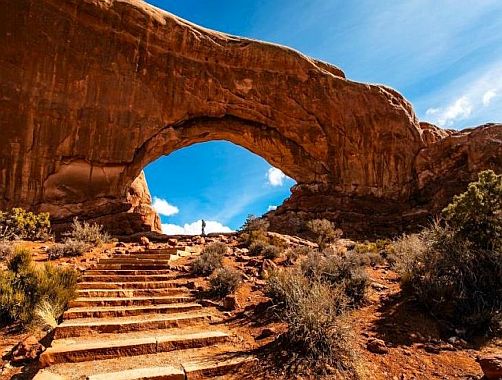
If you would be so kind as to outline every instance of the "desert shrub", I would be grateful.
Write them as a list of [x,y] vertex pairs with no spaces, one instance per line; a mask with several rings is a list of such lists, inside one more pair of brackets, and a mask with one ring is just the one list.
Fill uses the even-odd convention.
[[470,241],[481,249],[502,249],[502,175],[497,175],[491,170],[480,172],[478,181],[469,184],[467,191],[454,197],[452,203],[447,206],[443,211],[446,220],[449,226],[453,229],[457,235]]
[[454,198],[453,202],[444,210],[445,221],[441,222],[437,221],[419,234],[401,238],[393,247],[397,258],[396,269],[402,276],[401,282],[404,290],[412,293],[423,306],[437,317],[468,328],[471,333],[476,333],[502,322],[502,246],[500,238],[502,192],[502,178],[490,171],[481,173],[477,182],[470,184],[466,192]]
[[240,272],[231,268],[218,268],[210,278],[210,292],[214,295],[219,297],[223,297],[234,292],[242,281],[242,278]]
[[99,246],[105,243],[111,242],[112,240],[111,236],[106,232],[103,231],[103,226],[96,224],[91,224],[87,222],[81,222],[76,218],[74,218],[72,224],[71,229],[64,234],[65,240],[69,240],[82,242],[96,246]]
[[192,273],[199,275],[209,275],[217,269],[222,267],[223,263],[223,256],[227,251],[227,247],[224,243],[216,242],[210,244],[206,246],[200,256],[196,258],[192,265]]
[[313,252],[306,257],[302,262],[300,267],[304,275],[312,281],[318,280],[329,284],[333,287],[340,287],[349,298],[350,302],[353,306],[359,306],[365,299],[366,291],[368,283],[368,277],[362,265],[356,258],[358,256],[349,254],[345,255],[340,255],[335,253],[329,252]]
[[339,229],[335,229],[333,225],[329,220],[325,219],[315,219],[307,222],[306,226],[309,231],[315,236],[315,239],[318,244],[320,249],[323,250],[330,243],[334,241],[342,236],[342,231]]
[[269,245],[267,242],[260,240],[255,240],[257,241],[253,241],[248,247],[249,253],[252,255],[256,256],[261,255],[264,249]]
[[346,296],[337,288],[333,288],[318,280],[309,280],[296,267],[273,272],[267,281],[266,293],[277,307],[278,316],[288,324],[288,331],[281,337],[285,344],[306,366],[315,372],[326,372],[327,367],[333,367],[343,371],[351,370],[353,360],[352,343],[352,337],[349,332],[349,327],[344,321],[344,313],[346,309]]
[[14,208],[7,212],[0,212],[0,238],[5,239],[28,239],[26,240],[48,239],[50,232],[50,222],[48,213],[37,213],[29,212],[21,208]]
[[274,245],[267,245],[262,251],[262,255],[267,259],[274,259],[280,257],[283,251],[281,248]]
[[65,239],[62,243],[58,243],[48,248],[47,252],[49,261],[63,257],[73,257],[82,256],[86,252],[92,248],[91,244],[82,241],[70,239]]
[[269,239],[267,233],[269,226],[269,222],[264,219],[255,217],[254,215],[249,215],[241,229],[240,239],[246,246],[250,246],[253,242],[261,242],[268,243]]
[[291,265],[292,264],[296,263],[297,260],[302,257],[305,257],[313,252],[313,248],[306,246],[297,246],[286,250],[285,254],[286,256],[286,263]]
[[41,268],[36,267],[33,263],[29,251],[17,248],[8,262],[8,269],[0,272],[0,320],[4,322],[19,321],[26,324],[32,321],[36,315],[37,311],[43,307],[42,303],[48,303],[54,311],[54,319],[58,319],[69,301],[75,297],[78,274],[74,269],[54,267],[48,264]]
[[410,291],[417,299],[422,304],[438,318],[447,320],[468,327],[473,333],[484,330],[494,323],[501,322],[502,304],[502,250],[495,250],[481,249],[472,242],[466,239],[459,238],[457,231],[448,226],[436,225],[422,232],[419,237],[421,241],[421,248],[404,262],[399,264],[402,268],[402,286],[405,291]]

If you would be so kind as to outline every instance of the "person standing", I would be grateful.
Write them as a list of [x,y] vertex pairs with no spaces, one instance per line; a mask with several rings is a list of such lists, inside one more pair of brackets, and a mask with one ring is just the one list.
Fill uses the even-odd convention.
[[205,220],[202,219],[201,224],[202,227],[201,228],[202,236],[205,236],[205,230],[206,224]]

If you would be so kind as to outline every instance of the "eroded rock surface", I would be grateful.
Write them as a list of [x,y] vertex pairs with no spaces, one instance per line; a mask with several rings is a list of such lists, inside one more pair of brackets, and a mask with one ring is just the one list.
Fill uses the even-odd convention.
[[416,223],[440,208],[449,194],[463,188],[468,181],[474,179],[477,171],[489,167],[501,171],[501,125],[494,125],[455,134],[418,121],[410,104],[397,92],[384,86],[370,85],[347,80],[342,70],[284,47],[231,36],[201,28],[138,0],[17,0],[0,4],[0,208],[19,206],[40,211],[49,211],[55,223],[67,223],[74,216],[105,222],[113,233],[126,233],[159,227],[158,220],[146,206],[148,197],[133,183],[146,165],[160,156],[198,142],[221,139],[236,143],[258,154],[296,180],[298,184],[289,200],[269,217],[276,229],[291,229],[291,223],[300,217],[328,216],[347,230],[370,232],[397,230]]

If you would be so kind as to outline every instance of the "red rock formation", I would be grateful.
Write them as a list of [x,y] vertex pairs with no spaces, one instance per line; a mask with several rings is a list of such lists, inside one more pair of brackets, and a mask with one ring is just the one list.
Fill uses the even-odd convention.
[[[112,232],[122,233],[143,230],[158,222],[136,197],[129,196],[131,185],[146,165],[160,156],[198,142],[220,139],[231,141],[258,154],[299,182],[292,196],[274,215],[279,229],[281,215],[304,215],[308,217],[323,213],[345,226],[365,230],[401,229],[395,220],[415,220],[416,213],[430,212],[443,201],[442,176],[448,164],[435,161],[446,159],[439,146],[451,146],[457,138],[439,129],[420,125],[409,103],[397,92],[387,87],[357,83],[346,79],[342,70],[284,47],[231,36],[198,27],[138,0],[17,0],[0,2],[0,161],[0,209],[15,206],[50,212],[55,222],[66,223],[75,215],[105,223]],[[464,137],[464,149],[475,162],[456,171],[472,178],[475,170],[489,166],[501,171],[500,156],[479,155],[470,145],[483,143],[484,139]],[[500,145],[500,127],[492,126],[489,132]]]

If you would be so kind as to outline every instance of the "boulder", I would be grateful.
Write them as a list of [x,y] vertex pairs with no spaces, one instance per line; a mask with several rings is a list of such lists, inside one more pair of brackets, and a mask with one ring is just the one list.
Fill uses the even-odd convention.
[[389,349],[388,348],[383,340],[374,338],[370,338],[368,341],[366,346],[368,350],[369,351],[373,353],[380,354],[384,354],[388,353]]
[[17,344],[13,349],[11,355],[11,363],[18,364],[37,359],[39,355],[43,352],[45,348],[34,336],[30,335]]
[[487,380],[498,380],[502,379],[502,353],[494,353],[496,354],[491,354],[480,356],[477,360]]

